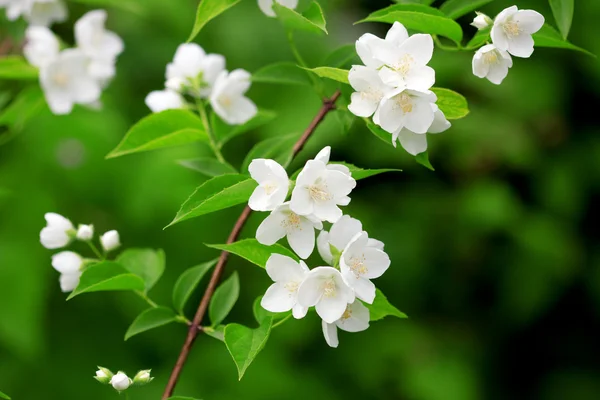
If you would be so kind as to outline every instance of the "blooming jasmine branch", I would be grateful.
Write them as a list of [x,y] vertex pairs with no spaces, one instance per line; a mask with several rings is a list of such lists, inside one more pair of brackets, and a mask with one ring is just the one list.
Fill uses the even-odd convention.
[[[165,400],[172,396],[174,390],[184,365],[188,357],[192,347],[200,331],[201,322],[204,317],[211,299],[217,286],[223,272],[229,256],[229,252],[223,251],[212,274],[211,278],[204,294],[201,300],[193,320],[189,327],[187,336],[161,399]],[[329,112],[335,109],[335,104],[342,93],[337,90],[330,98],[324,99],[320,109],[298,141],[294,144],[292,155],[294,157],[300,152],[310,137]],[[246,207],[241,214],[229,236],[227,244],[235,242],[252,211],[249,207]]]

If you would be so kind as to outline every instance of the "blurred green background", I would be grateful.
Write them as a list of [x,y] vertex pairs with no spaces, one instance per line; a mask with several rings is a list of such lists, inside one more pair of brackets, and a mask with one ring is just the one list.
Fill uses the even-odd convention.
[[[503,399],[588,400],[600,398],[600,228],[600,127],[596,107],[600,102],[600,70],[597,60],[579,53],[538,48],[531,59],[516,59],[505,82],[498,87],[471,75],[471,53],[449,53],[436,49],[431,65],[437,70],[437,85],[459,91],[469,99],[471,114],[443,134],[430,138],[430,158],[437,172],[428,171],[401,149],[395,150],[375,137],[358,120],[345,136],[331,118],[319,129],[292,167],[292,171],[326,145],[333,146],[333,158],[365,167],[403,168],[404,173],[392,173],[360,181],[346,212],[361,220],[370,235],[384,241],[393,266],[377,283],[392,303],[412,317],[408,320],[386,319],[360,334],[340,333],[340,348],[327,348],[316,315],[287,323],[276,330],[241,382],[224,344],[206,336],[199,336],[175,394],[211,399],[374,399],[447,400]],[[219,255],[202,244],[224,242],[242,207],[194,219],[163,231],[182,203],[205,178],[176,164],[176,160],[209,153],[199,145],[104,160],[131,125],[149,112],[143,103],[147,92],[163,87],[165,66],[191,30],[197,1],[185,0],[143,0],[138,14],[111,7],[108,26],[124,38],[126,50],[118,60],[118,75],[103,96],[104,109],[99,112],[78,108],[69,116],[52,116],[45,106],[20,135],[0,149],[0,389],[16,399],[116,399],[116,392],[93,381],[96,364],[131,373],[151,367],[156,381],[131,393],[132,399],[158,399],[186,335],[185,326],[169,326],[123,341],[124,331],[145,305],[131,294],[93,293],[66,302],[49,259],[53,252],[42,247],[38,238],[47,211],[59,212],[77,223],[93,223],[98,233],[117,228],[125,247],[163,248],[167,255],[167,271],[150,295],[159,303],[170,304],[172,285],[183,270]],[[261,14],[254,0],[246,0],[208,25],[196,40],[208,51],[226,55],[228,69],[241,68],[253,71],[276,61],[293,60],[280,23]],[[303,131],[320,106],[320,99],[306,87],[254,84],[248,95],[262,108],[276,111],[279,118],[262,129],[235,139],[225,148],[225,156],[238,167],[249,149],[261,138]],[[330,36],[297,35],[300,49],[313,67],[341,44],[353,43],[364,31],[384,35],[387,24],[352,24],[370,12],[390,4],[385,0],[323,0]],[[232,256],[225,275],[237,269],[242,281],[241,297],[228,320],[252,325],[251,302],[271,284],[264,271]],[[570,41],[600,55],[600,1],[577,1]],[[55,31],[72,44],[72,23],[91,7],[69,2],[70,21],[55,26]],[[520,7],[536,9],[554,23],[546,0],[518,2]],[[264,215],[254,214],[241,236],[251,238]],[[497,0],[482,9],[492,16],[513,3]],[[471,36],[470,15],[460,21]],[[191,315],[199,298],[198,293],[189,303]],[[318,265],[316,253],[310,265]]]

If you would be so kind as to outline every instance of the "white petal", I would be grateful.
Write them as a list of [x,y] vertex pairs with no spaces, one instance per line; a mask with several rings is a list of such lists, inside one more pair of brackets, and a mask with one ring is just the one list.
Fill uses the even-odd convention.
[[314,160],[320,161],[321,162],[325,164],[329,163],[331,151],[331,147],[330,146],[326,146],[315,156]]
[[77,286],[79,283],[81,273],[76,273],[72,274],[64,274],[60,275],[59,280],[60,286],[62,291],[65,292],[70,292],[74,290]]
[[400,47],[400,50],[404,53],[408,54],[414,58],[415,62],[421,65],[426,65],[431,59],[433,54],[433,50],[434,46],[432,37],[428,34],[414,34],[405,41],[404,41]]
[[483,59],[483,47],[477,51],[473,57],[472,62],[472,71],[474,75],[480,78],[485,78],[489,71],[489,64],[485,63]]
[[70,251],[63,251],[52,256],[52,265],[54,269],[63,274],[74,274],[80,271],[83,261],[82,257],[78,254]]
[[508,73],[508,68],[506,65],[498,63],[499,64],[492,65],[486,77],[489,81],[497,85],[501,84],[501,83],[506,77]]
[[348,106],[348,110],[358,117],[368,118],[368,117],[372,116],[377,109],[380,103],[380,99],[374,99],[371,97],[365,96],[363,93],[357,92],[351,94],[351,101]]
[[344,275],[351,286],[354,290],[356,297],[364,301],[369,304],[372,304],[374,300],[376,294],[376,290],[375,286],[369,279],[360,277],[352,276],[347,273]]
[[363,255],[365,259],[365,263],[367,267],[367,272],[364,276],[369,279],[374,279],[380,277],[389,267],[391,263],[389,256],[382,250],[369,247],[363,248]]
[[41,243],[45,248],[50,249],[55,249],[64,247],[68,245],[71,240],[69,236],[65,231],[61,229],[50,228],[46,227],[48,228],[43,228],[40,234],[40,239]]
[[283,223],[288,216],[276,209],[266,218],[263,221],[259,226],[256,233],[256,238],[259,243],[269,246],[274,244],[286,235],[286,231],[283,225]]
[[291,258],[280,254],[275,253],[271,255],[266,264],[266,271],[270,278],[275,282],[280,282],[285,283],[302,280],[304,277],[305,272],[301,265]]
[[69,230],[74,229],[74,227],[70,220],[56,213],[45,213],[44,217],[47,223],[48,227],[59,229],[66,231]]
[[186,107],[182,96],[175,92],[167,89],[168,90],[153,91],[148,94],[145,99],[145,103],[151,111],[155,113],[163,111],[169,109],[180,109]]
[[266,310],[272,312],[284,312],[288,311],[292,309],[296,301],[294,295],[281,284],[277,283],[273,283],[267,290],[261,301],[261,306]]
[[270,196],[267,193],[265,188],[259,185],[253,192],[249,200],[248,204],[251,209],[255,211],[269,211],[273,209],[271,206]]
[[410,154],[414,156],[423,152],[427,150],[427,140],[425,134],[417,134],[407,129],[402,129],[399,133],[398,137],[401,144],[404,149]]
[[501,26],[495,23],[491,31],[491,38],[494,45],[498,48],[504,50],[508,50],[509,44],[508,38],[506,34]]
[[404,41],[408,39],[409,35],[405,27],[401,23],[396,21],[389,30],[386,35],[385,40],[390,43],[396,46],[400,46]]
[[293,189],[290,204],[290,209],[294,212],[299,215],[306,215],[313,214],[314,210],[314,202],[310,196],[307,188],[296,185],[297,186]]
[[306,307],[311,307],[315,305],[320,299],[322,295],[321,284],[322,286],[322,279],[319,275],[314,273],[319,269],[324,267],[317,267],[311,271],[300,285],[298,289],[297,296],[297,301],[301,306]]
[[300,217],[300,225],[298,229],[291,230],[287,235],[287,239],[290,246],[300,258],[305,259],[311,255],[314,249],[315,243],[315,237],[314,226],[308,219]]
[[513,19],[524,32],[529,34],[533,34],[540,30],[544,24],[545,20],[543,16],[539,13],[533,10],[521,10],[516,12]]
[[337,329],[336,325],[332,323],[330,324],[326,322],[323,319],[322,324],[322,328],[324,337],[326,342],[329,346],[333,348],[337,348],[339,344]]
[[390,133],[394,133],[395,132],[402,127],[405,121],[404,114],[395,108],[395,100],[389,99],[384,98],[381,103],[378,110],[379,116],[379,120],[381,128]]
[[530,34],[524,33],[520,33],[518,36],[512,37],[509,41],[509,46],[507,51],[514,56],[519,57],[526,58],[530,57],[534,50],[534,41]]
[[367,244],[368,248],[369,247],[375,248],[380,250],[384,250],[384,243],[381,241],[375,239],[369,238]]
[[426,133],[433,122],[434,118],[434,114],[430,104],[419,99],[414,99],[411,112],[407,113],[405,118],[404,125],[407,129],[415,133],[421,134]]
[[292,309],[292,314],[295,319],[301,319],[305,317],[308,311],[308,307],[305,307],[298,304],[295,304]]
[[428,90],[432,87],[435,82],[435,73],[434,69],[428,66],[413,66],[409,71],[405,79],[406,87],[409,89],[423,91]]
[[345,319],[343,318],[336,322],[337,327],[345,331],[350,332],[358,332],[366,330],[369,326],[370,314],[368,308],[361,303],[361,302],[357,300],[353,304],[349,305],[347,310],[351,316]]
[[341,252],[344,250],[354,236],[362,231],[362,225],[360,221],[347,215],[344,215],[332,226],[329,232],[329,242],[337,249]]
[[[317,239],[317,248],[319,253],[321,257],[327,264],[331,265],[333,261],[333,257],[331,252],[329,240],[329,232],[323,230],[319,235]],[[346,216],[344,216],[336,223],[339,223]]]
[[338,295],[330,297],[323,296],[320,300],[315,306],[316,313],[327,323],[332,323],[338,320],[343,315],[347,305],[347,301],[341,296]]
[[433,134],[440,133],[445,131],[451,127],[451,123],[447,120],[444,114],[437,105],[433,104],[432,103],[432,107],[434,111],[434,119],[432,124],[429,128],[427,132]]
[[384,64],[379,60],[374,58],[373,53],[373,48],[380,46],[383,40],[372,34],[366,33],[359,38],[356,43],[356,50],[358,55],[365,66],[377,69]]
[[495,21],[494,19],[495,24],[499,24],[505,22],[507,18],[511,16],[517,12],[519,8],[515,5],[513,5],[503,10],[496,16]]
[[314,215],[318,217],[319,219],[333,223],[337,222],[341,218],[343,213],[339,207],[332,201],[328,201],[326,202],[314,202]]

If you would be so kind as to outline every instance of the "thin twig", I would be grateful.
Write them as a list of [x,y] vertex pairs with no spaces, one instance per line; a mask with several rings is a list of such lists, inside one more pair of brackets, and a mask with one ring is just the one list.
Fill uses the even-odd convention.
[[[229,256],[229,252],[223,251],[213,272],[210,281],[202,298],[194,318],[188,329],[188,333],[176,363],[173,369],[161,400],[165,400],[172,396],[174,390],[185,363],[188,357],[195,340],[200,332],[200,327],[211,299],[222,275]],[[293,148],[293,157],[299,153],[318,126],[324,119],[327,114],[335,108],[335,103],[341,95],[339,89],[329,98],[324,100],[321,108],[301,137],[296,143]],[[251,212],[250,208],[246,206],[236,223],[227,240],[227,245],[236,241]]]

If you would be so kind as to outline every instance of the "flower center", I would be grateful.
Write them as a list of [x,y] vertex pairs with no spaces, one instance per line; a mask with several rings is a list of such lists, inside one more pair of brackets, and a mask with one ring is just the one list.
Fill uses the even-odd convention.
[[405,93],[401,93],[396,97],[396,101],[397,105],[405,114],[408,113],[412,112],[413,108],[413,103],[412,99],[409,95]]
[[505,33],[509,36],[514,37],[519,35],[521,31],[517,23],[513,21],[508,21],[503,24],[502,27]]
[[344,312],[344,313],[341,318],[342,321],[344,321],[352,317],[352,311],[349,306],[348,306]]
[[382,91],[377,89],[372,88],[370,87],[367,91],[361,92],[361,98],[364,100],[379,101],[382,99],[383,95]]
[[332,199],[331,195],[327,190],[326,186],[321,183],[317,183],[309,186],[308,189],[310,197],[315,201],[326,201]]
[[219,101],[223,107],[228,108],[232,106],[233,100],[228,96],[224,96],[224,95],[219,98]]
[[290,295],[298,291],[299,283],[295,281],[290,281],[284,285],[284,288],[290,292]]
[[498,61],[498,54],[495,50],[485,53],[483,56],[483,60],[485,64],[496,64]]
[[282,227],[286,229],[287,231],[291,231],[301,229],[300,225],[301,221],[301,217],[294,213],[295,212],[290,212],[287,217],[281,223]]
[[269,195],[273,194],[278,187],[277,185],[271,182],[267,182],[263,187],[264,188],[267,195]]
[[67,84],[69,79],[66,73],[61,72],[56,74],[52,78],[56,85],[63,87]]
[[411,65],[414,61],[414,58],[409,54],[404,54],[398,64],[394,65],[394,69],[403,76],[405,77],[409,72],[411,67]]
[[367,273],[368,269],[365,263],[365,259],[364,255],[359,256],[361,257],[355,257],[357,256],[352,257],[350,261],[350,268],[357,278],[358,278],[362,275]]
[[333,279],[329,279],[324,283],[323,290],[323,295],[328,298],[334,297],[336,294],[336,285]]

